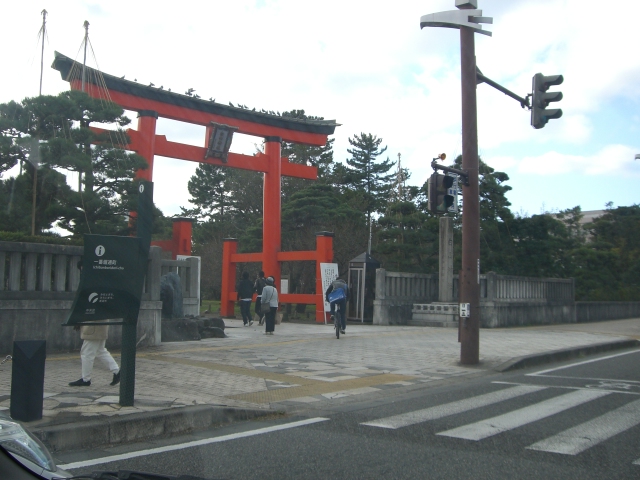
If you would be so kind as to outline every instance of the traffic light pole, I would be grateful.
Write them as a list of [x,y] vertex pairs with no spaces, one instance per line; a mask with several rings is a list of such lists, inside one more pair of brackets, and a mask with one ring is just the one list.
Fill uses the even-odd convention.
[[463,185],[462,246],[462,268],[459,279],[460,316],[459,329],[459,340],[461,344],[461,363],[465,365],[479,364],[480,285],[480,228],[479,205],[477,114],[476,87],[477,83],[474,34],[478,33],[491,36],[491,32],[482,29],[481,23],[492,24],[492,18],[482,16],[482,10],[477,8],[477,0],[455,0],[457,10],[434,13],[422,16],[420,20],[420,27],[437,27],[458,28],[460,32],[462,114],[462,171],[466,173],[466,181]]
[[468,181],[462,188],[463,196],[462,237],[462,268],[459,279],[460,304],[470,303],[469,317],[460,317],[459,334],[461,346],[460,362],[464,365],[479,364],[480,287],[480,229],[479,202],[477,112],[476,88],[477,84],[474,33],[473,29],[461,26],[460,31],[462,113],[462,170],[466,172]]

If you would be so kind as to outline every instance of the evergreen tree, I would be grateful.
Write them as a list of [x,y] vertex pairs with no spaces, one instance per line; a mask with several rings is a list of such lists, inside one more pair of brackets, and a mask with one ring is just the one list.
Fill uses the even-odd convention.
[[576,242],[571,236],[565,224],[549,214],[542,214],[529,217],[520,217],[511,222],[511,232],[515,241],[515,254],[512,258],[511,265],[505,273],[513,275],[536,277],[570,278],[573,269],[570,262],[572,250],[576,247]]
[[[119,105],[92,98],[81,92],[69,91],[55,96],[43,96],[24,99],[13,118],[14,128],[22,134],[39,139],[42,165],[46,168],[77,172],[81,179],[78,191],[63,189],[56,193],[57,225],[77,235],[88,232],[95,233],[122,233],[127,230],[127,214],[134,209],[137,198],[137,189],[134,181],[136,170],[147,167],[146,161],[138,155],[126,152],[123,147],[129,142],[121,128],[130,122]],[[94,131],[90,126],[95,123],[106,124],[117,128],[101,133]],[[38,192],[38,200],[42,199],[42,192]],[[1,106],[0,110],[11,107]]]
[[[0,226],[0,230],[26,233],[31,231],[33,180],[34,169],[29,163],[27,167],[22,174],[0,181]],[[51,229],[58,216],[61,208],[58,199],[68,195],[69,188],[64,175],[44,165],[38,170],[37,185],[38,196],[36,206],[36,232]]]
[[[323,183],[330,171],[333,160],[333,139],[328,139],[324,146],[316,146],[285,142],[282,143],[282,157],[288,157],[290,162],[316,167],[318,170],[318,180]],[[299,119],[312,120],[324,120],[324,117],[307,116],[304,110],[293,110],[288,112],[283,112],[282,116]]]
[[419,210],[414,201],[400,201],[390,205],[385,215],[379,218],[377,222],[381,229],[377,233],[378,243],[375,248],[376,257],[383,262],[387,268],[402,272],[430,273],[438,270],[439,252],[439,222],[436,216],[430,216]]
[[200,220],[214,220],[223,221],[231,205],[231,200],[229,195],[230,185],[227,173],[228,168],[204,163],[200,163],[197,168],[195,173],[190,179],[188,183],[188,190],[191,196],[189,202],[195,206],[195,208],[189,209],[182,208],[183,215],[194,216]]
[[19,162],[25,161],[28,156],[27,146],[20,142],[25,138],[25,132],[19,131],[17,119],[23,115],[23,106],[13,101],[6,104],[0,104],[0,178],[3,173],[12,168]]
[[[493,271],[503,274],[508,274],[512,271],[514,258],[514,241],[511,229],[514,217],[509,208],[510,203],[505,195],[513,188],[505,183],[510,179],[506,173],[497,171],[488,165],[479,158],[480,230],[480,244],[481,266],[483,272]],[[461,169],[462,161],[461,155],[454,160],[454,168]],[[456,245],[461,245],[461,236],[454,240]],[[456,232],[461,235],[461,228]]]
[[[610,203],[605,214],[595,219],[588,229],[592,239],[584,245],[591,248],[590,256],[580,263],[581,268],[574,270],[573,274],[576,278],[577,289],[579,294],[586,297],[590,300],[637,300],[640,296],[640,205],[612,208]],[[582,285],[589,279],[589,285]]]
[[362,133],[348,139],[350,144],[353,148],[347,150],[352,157],[346,160],[347,166],[337,172],[342,177],[346,187],[353,190],[347,194],[358,203],[363,204],[367,217],[367,226],[371,225],[371,215],[376,212],[380,213],[384,212],[389,192],[392,187],[393,180],[395,175],[388,173],[396,163],[387,159],[381,162],[376,159],[386,151],[387,147],[379,148],[383,140],[371,134]]

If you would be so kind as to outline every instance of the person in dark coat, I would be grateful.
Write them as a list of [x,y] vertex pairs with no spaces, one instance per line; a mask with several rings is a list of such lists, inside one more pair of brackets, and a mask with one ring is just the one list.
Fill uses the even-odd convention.
[[263,289],[266,285],[266,280],[264,276],[264,271],[260,271],[257,276],[256,280],[254,284],[254,290],[257,294],[255,305],[255,313],[259,318],[259,325],[263,325],[264,319],[265,314],[261,310],[261,298]]
[[242,280],[238,284],[236,288],[240,304],[243,321],[244,326],[251,326],[253,323],[251,316],[250,308],[252,300],[253,290],[253,285],[249,278],[248,272],[242,272]]
[[[349,290],[345,281],[339,278],[336,278],[327,289],[325,293],[325,298],[328,303],[330,303],[330,308],[331,320],[335,322],[336,320],[336,311],[335,313],[336,304],[339,308],[339,320],[341,323],[341,333],[345,335],[346,325],[346,304],[349,297]],[[333,302],[330,302],[329,298],[329,294],[338,289],[344,289],[344,299]]]

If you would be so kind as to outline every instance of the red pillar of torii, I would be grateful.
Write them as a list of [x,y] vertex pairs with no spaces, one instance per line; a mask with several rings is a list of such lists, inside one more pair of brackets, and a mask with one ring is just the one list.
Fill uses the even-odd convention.
[[[265,273],[276,278],[276,285],[280,284],[282,262],[289,261],[312,260],[316,262],[316,294],[281,294],[281,303],[316,303],[316,321],[324,321],[324,304],[319,263],[331,263],[333,259],[333,234],[326,232],[317,233],[316,251],[281,252],[281,179],[282,175],[317,180],[317,171],[315,167],[292,163],[281,156],[281,141],[319,146],[323,146],[338,124],[334,121],[298,119],[268,114],[224,105],[143,85],[112,76],[89,68],[85,91],[92,97],[113,101],[124,109],[138,112],[138,130],[126,130],[131,142],[127,148],[136,152],[148,161],[148,169],[137,172],[138,178],[152,181],[155,155],[166,157],[262,172],[264,173],[263,221],[263,252],[237,254],[237,240],[229,239],[224,242],[222,281],[221,316],[233,315],[236,263],[245,262],[261,262]],[[236,132],[265,138],[265,152],[252,156],[229,152],[226,163],[216,158],[205,158],[207,145],[200,147],[168,141],[164,135],[156,135],[156,121],[160,117],[206,126],[207,130],[205,143],[209,142],[209,129],[212,122],[224,124],[237,128]],[[80,90],[82,65],[57,52],[52,67],[60,72],[63,80],[69,81],[72,89]]]

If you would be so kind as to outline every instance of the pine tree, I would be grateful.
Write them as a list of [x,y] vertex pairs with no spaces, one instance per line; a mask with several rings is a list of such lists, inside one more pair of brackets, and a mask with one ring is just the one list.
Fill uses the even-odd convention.
[[[28,149],[24,146],[28,139],[38,139],[40,149],[41,173],[49,172],[43,182],[38,181],[36,220],[37,230],[50,228],[49,218],[38,218],[46,209],[49,216],[55,214],[56,225],[77,235],[87,232],[96,233],[124,233],[127,229],[127,214],[136,208],[137,188],[134,180],[137,170],[148,166],[142,157],[123,150],[128,141],[121,128],[130,122],[119,105],[92,98],[81,92],[69,91],[55,96],[42,96],[24,99],[20,104],[12,102],[0,106],[1,152],[3,165],[7,165],[26,156]],[[59,170],[76,172],[81,179],[76,191],[70,188],[52,173]],[[90,127],[96,123],[116,128],[103,133],[98,133]],[[56,189],[55,194],[51,192],[52,187]]]
[[347,150],[352,157],[346,160],[347,166],[337,173],[343,177],[343,182],[347,187],[352,189],[351,195],[356,202],[362,205],[367,215],[367,226],[371,225],[371,215],[376,212],[381,213],[385,210],[387,199],[395,177],[393,173],[388,173],[396,163],[387,159],[381,162],[376,159],[386,151],[387,147],[379,148],[383,140],[371,134],[362,133],[349,139],[349,143],[353,148]]
[[230,205],[228,178],[225,171],[226,169],[222,167],[210,164],[200,163],[197,168],[195,173],[190,179],[188,183],[188,190],[191,196],[189,202],[196,207],[192,209],[188,209],[182,208],[183,214],[197,217],[200,220],[214,220],[223,221]]
[[[24,99],[13,118],[13,126],[22,134],[39,139],[41,163],[44,168],[77,172],[81,179],[77,190],[64,188],[56,192],[55,199],[57,226],[79,235],[86,232],[107,234],[124,233],[127,229],[126,217],[130,211],[135,210],[137,191],[135,179],[136,170],[147,167],[146,161],[141,157],[123,150],[128,141],[121,128],[130,122],[119,105],[92,98],[81,92],[69,91],[55,96],[42,96]],[[96,123],[110,125],[116,129],[101,133],[95,131],[90,127]],[[37,196],[39,202],[44,200],[43,195],[47,192],[41,191]]]
[[24,162],[28,156],[28,151],[26,146],[20,142],[25,137],[25,132],[20,131],[17,119],[21,117],[24,109],[22,105],[12,101],[5,104],[0,104],[0,178],[3,173],[12,168],[19,162]]

